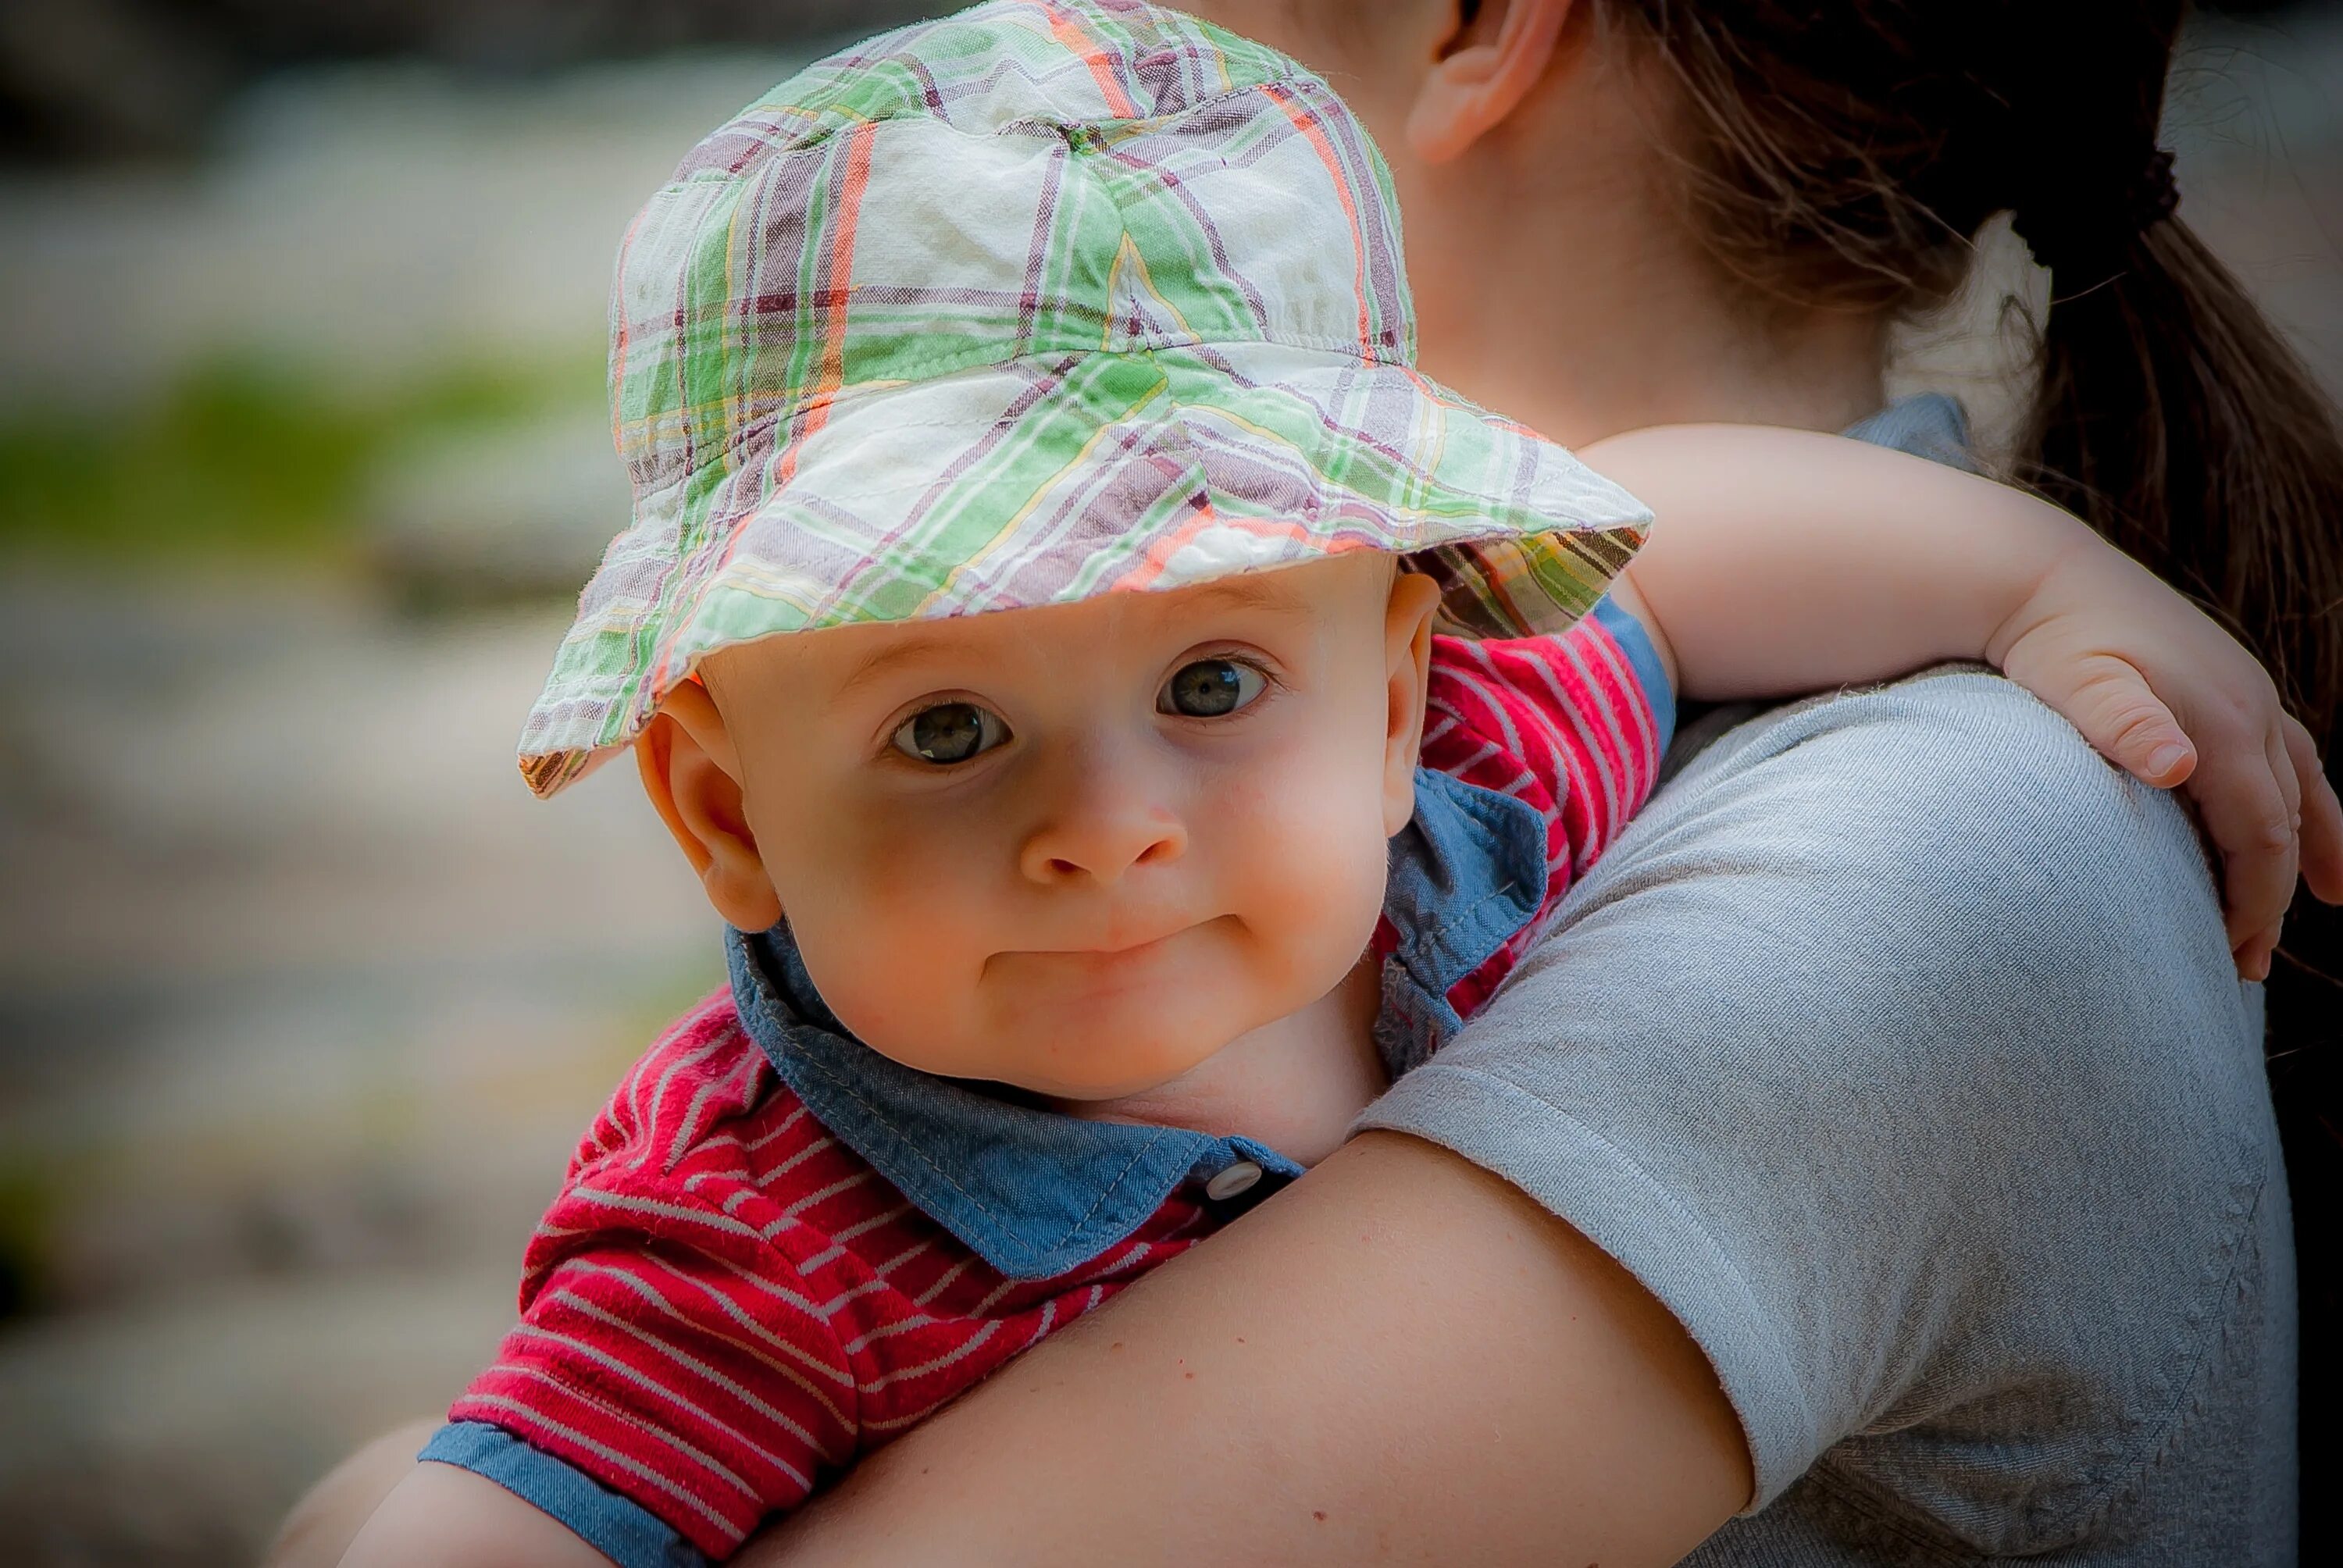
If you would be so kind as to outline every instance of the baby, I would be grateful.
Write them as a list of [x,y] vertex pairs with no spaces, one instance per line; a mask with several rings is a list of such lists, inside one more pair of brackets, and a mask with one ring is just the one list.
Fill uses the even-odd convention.
[[648,791],[728,925],[731,982],[654,1045],[597,1121],[528,1252],[519,1324],[353,1548],[350,1562],[679,1563],[719,1558],[870,1450],[1273,1192],[1330,1151],[1386,1081],[1427,1059],[1489,998],[1654,787],[1679,689],[1707,699],[1880,678],[1945,658],[1992,658],[2151,782],[2177,781],[2194,757],[2177,722],[2260,678],[2234,644],[2063,513],[1948,469],[1829,437],[1725,428],[1642,432],[1588,452],[1657,505],[1661,525],[1610,477],[1417,375],[1395,216],[1376,153],[1329,88],[1284,57],[1130,0],[999,0],[817,65],[701,144],[628,235],[613,298],[612,393],[637,512],[593,581],[523,739],[524,773],[546,795],[631,743]]

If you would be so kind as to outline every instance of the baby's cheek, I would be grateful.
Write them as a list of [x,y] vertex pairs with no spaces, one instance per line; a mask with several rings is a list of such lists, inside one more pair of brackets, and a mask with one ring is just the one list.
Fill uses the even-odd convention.
[[979,955],[972,955],[964,914],[967,900],[954,898],[948,875],[922,884],[918,878],[873,878],[866,871],[818,876],[789,911],[791,926],[816,988],[851,1033],[886,1054],[903,1059],[902,1042],[950,1039],[955,1032]]
[[822,956],[809,947],[800,947],[816,987],[849,1033],[881,1054],[924,1070],[956,1073],[967,1071],[950,1060],[952,1045],[963,1033],[966,986],[930,945],[920,945],[914,933],[893,933],[850,944]]
[[1388,855],[1379,792],[1366,789],[1322,788],[1232,800],[1232,839],[1222,853],[1233,902],[1243,912],[1248,925],[1282,958],[1290,982],[1313,998],[1345,974],[1369,940],[1382,906]]

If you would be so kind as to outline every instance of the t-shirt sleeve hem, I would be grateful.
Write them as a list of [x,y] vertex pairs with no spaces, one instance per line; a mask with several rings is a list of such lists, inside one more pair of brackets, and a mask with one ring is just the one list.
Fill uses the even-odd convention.
[[1644,1169],[1595,1131],[1546,1101],[1485,1071],[1434,1060],[1404,1076],[1362,1116],[1353,1131],[1394,1130],[1441,1145],[1512,1183],[1617,1261],[1676,1317],[1710,1361],[1742,1424],[1756,1478],[1750,1514],[1771,1503],[1821,1452],[1818,1426],[1782,1338],[1726,1249]]
[[1674,737],[1677,716],[1675,699],[1650,634],[1640,619],[1606,596],[1596,604],[1591,616],[1611,637],[1627,659],[1651,710],[1656,742],[1655,754],[1664,757]]
[[709,1568],[709,1559],[670,1526],[636,1503],[607,1488],[572,1466],[498,1427],[479,1422],[456,1422],[441,1426],[417,1455],[418,1461],[447,1464],[484,1476],[552,1517],[622,1568]]

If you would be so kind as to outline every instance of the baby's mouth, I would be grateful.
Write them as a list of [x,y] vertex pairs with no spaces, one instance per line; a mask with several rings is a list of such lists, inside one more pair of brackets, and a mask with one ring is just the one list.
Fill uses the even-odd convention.
[[1012,950],[995,954],[995,961],[1030,961],[1103,974],[1144,964],[1163,955],[1164,950],[1182,938],[1210,926],[1227,917],[1219,917],[1201,920],[1184,920],[1175,923],[1154,922],[1134,933],[1112,932],[1104,940],[1092,943],[1045,949]]

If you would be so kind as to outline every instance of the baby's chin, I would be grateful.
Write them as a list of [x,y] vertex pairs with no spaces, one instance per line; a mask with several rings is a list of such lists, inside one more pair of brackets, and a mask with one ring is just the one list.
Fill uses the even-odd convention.
[[1113,1103],[1144,1097],[1175,1084],[1231,1043],[1225,1040],[1215,1046],[1176,1059],[1173,1063],[1124,1071],[1115,1076],[1087,1074],[1073,1080],[1038,1077],[1014,1086],[1054,1101],[1069,1111],[1110,1108]]
[[1160,1016],[1139,1027],[1040,1028],[1016,1030],[1008,1039],[967,1039],[938,1050],[936,1037],[895,1050],[884,1040],[869,1041],[876,1050],[908,1066],[943,1076],[995,1082],[1072,1106],[1107,1102],[1144,1094],[1172,1083],[1212,1059],[1251,1029],[1243,1020],[1196,1020],[1192,1027],[1166,1030]]

